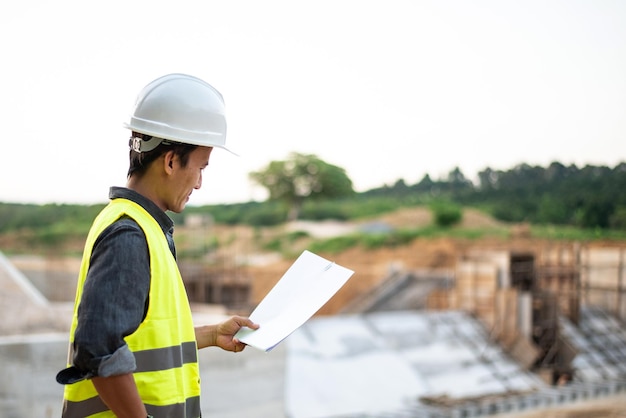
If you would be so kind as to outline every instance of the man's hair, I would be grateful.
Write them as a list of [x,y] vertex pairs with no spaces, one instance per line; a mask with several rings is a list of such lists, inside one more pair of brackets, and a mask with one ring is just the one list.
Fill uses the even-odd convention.
[[[135,176],[140,177],[144,175],[151,163],[158,159],[162,155],[169,151],[173,151],[180,158],[181,164],[184,168],[187,165],[190,153],[197,148],[197,145],[184,144],[170,141],[164,141],[154,149],[150,151],[140,153],[135,151],[131,148],[129,155],[129,168],[127,173],[127,177]],[[133,132],[131,137],[138,137],[148,141],[152,137],[141,133]]]

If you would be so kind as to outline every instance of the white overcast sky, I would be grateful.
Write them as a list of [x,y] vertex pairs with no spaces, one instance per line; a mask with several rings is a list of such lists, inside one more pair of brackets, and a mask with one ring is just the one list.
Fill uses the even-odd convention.
[[213,85],[225,96],[228,125],[227,145],[240,154],[239,158],[217,149],[205,174],[203,188],[193,194],[190,204],[231,203],[263,198],[263,193],[248,182],[248,173],[294,152],[311,153],[345,169],[359,192],[401,179],[412,185],[426,174],[439,179],[457,166],[471,179],[483,168],[508,169],[519,163],[546,166],[553,161],[581,166],[586,164],[615,166],[626,159],[626,0],[504,0],[266,1],[53,1],[4,1],[0,7],[0,107],[3,157],[0,166],[0,202],[106,203],[109,185],[125,185],[128,132],[123,127],[139,90],[153,79],[170,72],[192,73]]

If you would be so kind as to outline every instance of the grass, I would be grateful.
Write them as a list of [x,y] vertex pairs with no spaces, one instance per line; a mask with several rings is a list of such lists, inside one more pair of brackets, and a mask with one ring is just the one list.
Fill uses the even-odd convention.
[[311,243],[309,247],[313,252],[338,253],[353,247],[359,246],[365,249],[374,249],[388,247],[396,247],[409,244],[414,240],[418,238],[438,238],[442,237],[459,238],[474,240],[491,236],[496,237],[505,238],[509,236],[508,230],[504,228],[476,229],[452,227],[440,227],[433,225],[427,227],[412,229],[400,229],[385,233],[358,233],[341,236],[323,240],[316,240]]
[[542,225],[533,225],[531,228],[531,235],[536,238],[559,240],[588,241],[603,240],[617,240],[622,241],[626,240],[626,231],[622,230],[600,229],[584,229],[568,226]]

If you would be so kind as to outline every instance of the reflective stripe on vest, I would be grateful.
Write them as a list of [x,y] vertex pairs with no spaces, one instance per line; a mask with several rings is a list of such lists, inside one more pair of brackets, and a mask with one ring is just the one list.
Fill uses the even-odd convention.
[[[194,328],[186,292],[175,260],[169,248],[164,233],[156,221],[140,206],[126,199],[114,199],[96,218],[87,238],[80,271],[70,338],[71,348],[77,324],[77,313],[94,243],[103,230],[124,215],[133,218],[143,230],[147,240],[150,257],[151,278],[148,310],[145,319],[134,333],[124,339],[135,358],[137,367],[134,374],[139,393],[150,414],[158,417],[177,418],[196,418],[200,416],[200,379]],[[114,415],[100,399],[91,380],[86,380],[65,386],[63,418],[94,417],[113,417]]]
[[[108,409],[108,407],[103,403],[99,397],[94,397],[81,402],[76,402],[66,401],[64,408],[63,418],[83,418],[88,417],[93,418],[116,417]],[[178,404],[162,406],[148,405],[148,413],[155,417],[197,418],[201,415],[197,412],[192,411],[200,411],[200,396],[188,398],[184,404]]]

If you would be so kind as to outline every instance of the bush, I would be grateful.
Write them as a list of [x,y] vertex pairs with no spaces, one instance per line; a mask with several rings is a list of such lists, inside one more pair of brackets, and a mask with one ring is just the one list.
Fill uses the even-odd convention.
[[431,205],[431,210],[433,213],[433,217],[436,225],[440,227],[448,227],[456,224],[460,222],[462,218],[462,208],[459,206],[451,202],[436,202]]

